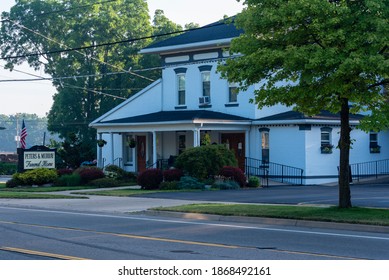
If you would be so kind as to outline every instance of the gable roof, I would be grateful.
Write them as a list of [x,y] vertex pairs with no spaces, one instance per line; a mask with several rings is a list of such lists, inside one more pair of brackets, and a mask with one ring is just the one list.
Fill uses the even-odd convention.
[[234,115],[211,111],[203,110],[186,110],[184,111],[162,111],[143,115],[133,116],[126,118],[98,122],[97,124],[137,124],[144,123],[142,124],[151,123],[177,122],[194,122],[197,120],[202,120],[225,121],[250,121],[249,119]]
[[180,35],[152,44],[145,48],[140,51],[140,53],[162,53],[166,52],[171,51],[183,50],[195,47],[202,47],[219,46],[225,44],[229,44],[233,38],[237,37],[244,32],[242,29],[237,29],[234,23],[234,17],[224,19],[202,27],[200,28],[190,30]]

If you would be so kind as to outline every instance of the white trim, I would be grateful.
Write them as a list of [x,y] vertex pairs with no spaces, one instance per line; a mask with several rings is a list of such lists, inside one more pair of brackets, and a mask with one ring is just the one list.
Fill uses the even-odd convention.
[[161,83],[162,83],[162,79],[159,79],[157,80],[148,86],[137,93],[128,98],[128,99],[112,109],[95,120],[89,124],[89,127],[95,127],[99,126],[98,123],[112,114],[116,112],[125,106],[129,103],[136,99],[147,92]]
[[194,49],[201,49],[213,47],[221,48],[225,45],[229,45],[234,38],[225,38],[227,39],[222,39],[206,41],[199,42],[187,44],[183,44],[170,46],[151,48],[147,49],[143,49],[138,53],[143,54],[158,53],[162,54],[177,53],[177,51],[188,50],[194,51]]
[[[303,119],[301,120],[281,120],[267,121],[263,121],[257,120],[252,122],[253,125],[292,125],[307,124],[311,124],[326,125],[324,124],[333,125],[340,125],[340,120],[328,120],[322,119],[324,120],[310,119]],[[359,125],[359,121],[352,120],[354,121],[350,121],[350,125]]]

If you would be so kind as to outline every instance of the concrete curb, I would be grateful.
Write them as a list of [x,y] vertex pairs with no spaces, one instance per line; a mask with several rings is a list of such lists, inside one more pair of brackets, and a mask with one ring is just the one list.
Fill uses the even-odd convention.
[[268,218],[255,217],[235,216],[227,216],[207,214],[176,212],[166,211],[147,210],[140,212],[143,214],[153,216],[159,216],[177,218],[200,220],[215,221],[242,223],[261,224],[268,225],[291,226],[300,227],[317,228],[330,229],[354,231],[359,231],[379,233],[389,233],[389,226],[380,226],[356,224],[342,223],[326,222],[303,220],[288,219]]

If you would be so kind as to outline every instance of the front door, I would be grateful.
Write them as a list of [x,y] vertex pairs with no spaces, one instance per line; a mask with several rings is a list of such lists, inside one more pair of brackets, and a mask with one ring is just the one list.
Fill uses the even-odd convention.
[[137,141],[137,169],[139,173],[140,173],[146,170],[146,136],[138,136],[136,137]]
[[233,151],[238,162],[238,166],[244,173],[245,171],[245,134],[243,133],[225,133],[221,135],[221,142],[229,147],[229,149]]

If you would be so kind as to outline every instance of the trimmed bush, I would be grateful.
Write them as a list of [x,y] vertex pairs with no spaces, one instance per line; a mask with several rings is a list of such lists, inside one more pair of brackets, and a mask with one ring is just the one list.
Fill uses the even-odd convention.
[[237,166],[237,161],[233,152],[225,147],[224,145],[207,145],[188,149],[178,156],[175,162],[175,167],[183,170],[185,174],[196,178],[200,180],[204,180],[211,176],[218,175],[223,166]]
[[201,190],[205,188],[205,185],[197,180],[196,178],[188,176],[183,176],[179,182],[178,183],[178,188],[181,189],[201,189]]
[[110,165],[106,167],[105,168],[105,172],[109,174],[108,176],[111,177],[115,178],[119,180],[132,180],[130,181],[136,180],[136,176],[134,173],[128,172],[118,166],[114,165]]
[[212,186],[213,188],[217,188],[221,190],[228,190],[239,189],[240,187],[240,185],[236,182],[231,180],[227,180],[225,181],[219,181],[215,182]]
[[72,169],[64,168],[62,169],[58,169],[57,172],[58,176],[69,175],[73,173],[73,170]]
[[14,188],[18,186],[18,184],[16,180],[15,179],[11,179],[7,181],[6,184],[6,188]]
[[49,169],[43,168],[36,168],[38,169],[29,170],[23,173],[16,173],[14,174],[12,179],[14,180],[17,185],[41,185],[53,183],[58,177],[56,170]]
[[184,175],[182,170],[178,169],[168,169],[170,170],[165,170],[163,173],[164,181],[169,182],[176,181],[180,181],[181,177]]
[[117,180],[110,178],[101,178],[92,181],[88,183],[88,186],[94,186],[98,188],[109,188],[116,187],[120,184],[119,183]]
[[143,172],[139,175],[137,179],[137,183],[141,186],[142,189],[150,190],[154,189],[158,189],[163,180],[163,174],[161,170],[159,169],[148,169]]
[[179,190],[178,181],[164,181],[166,182],[162,182],[159,189],[162,190]]
[[247,187],[252,188],[256,188],[260,186],[260,181],[258,177],[252,176],[251,176],[248,181]]
[[55,181],[55,185],[58,186],[77,186],[81,185],[81,178],[79,174],[73,173],[75,174],[66,174],[61,176]]
[[4,162],[0,162],[0,175],[11,175],[17,172],[17,164],[15,163]]
[[100,168],[88,166],[84,166],[79,168],[74,171],[75,174],[79,174],[79,175],[81,179],[81,184],[86,184],[91,181],[94,180],[102,178],[106,177],[105,176],[103,172]]
[[219,175],[237,182],[238,183],[240,187],[244,187],[246,184],[246,177],[241,169],[236,167],[230,166],[225,166],[220,170]]

